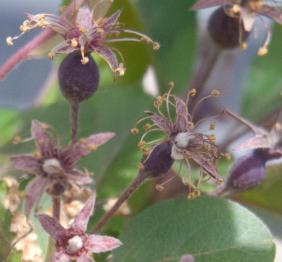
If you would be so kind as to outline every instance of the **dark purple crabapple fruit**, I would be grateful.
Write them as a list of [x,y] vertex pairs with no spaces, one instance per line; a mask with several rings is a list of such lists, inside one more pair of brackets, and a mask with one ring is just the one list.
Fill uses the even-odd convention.
[[171,156],[172,144],[168,141],[166,141],[154,147],[149,155],[142,161],[143,167],[142,171],[147,174],[153,177],[157,177],[161,175],[166,173],[171,167],[174,161]]
[[80,52],[74,52],[67,55],[61,64],[59,68],[58,75],[60,87],[61,91],[65,98],[71,102],[78,103],[83,101],[91,97],[98,87],[99,81],[99,70],[94,60],[89,53],[86,55],[87,63],[85,64],[81,63],[81,56]]
[[244,156],[238,159],[235,163],[230,172],[230,175],[227,181],[226,185],[226,189],[230,189],[244,191],[255,187],[261,183],[266,176],[266,163],[269,158],[268,152],[262,149],[256,149],[251,153]]
[[245,31],[242,24],[239,20],[239,17],[232,17],[227,14],[223,7],[221,7],[213,12],[209,20],[208,25],[208,31],[210,36],[215,43],[215,44],[224,49],[232,49],[238,47],[245,42],[248,37],[249,33]]

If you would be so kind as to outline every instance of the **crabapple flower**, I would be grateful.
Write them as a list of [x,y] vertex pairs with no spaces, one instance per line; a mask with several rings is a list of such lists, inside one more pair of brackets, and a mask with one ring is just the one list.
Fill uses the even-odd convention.
[[85,233],[89,219],[93,212],[95,201],[95,194],[89,198],[82,209],[78,214],[74,220],[73,224],[67,229],[66,229],[54,218],[44,214],[36,215],[45,231],[49,232],[48,233],[55,242],[56,247],[54,253],[51,258],[49,262],[59,262],[57,261],[65,262],[73,260],[83,262],[81,261],[94,262],[93,258],[91,256],[92,253],[101,253],[110,251],[119,247],[122,245],[121,241],[113,237],[91,234]]
[[[270,18],[274,21],[282,25],[282,13],[276,5],[270,1],[256,0],[198,0],[191,8],[195,10],[212,7],[219,6],[223,7],[227,15],[231,17],[239,18],[237,22],[243,25],[243,29],[247,32],[251,32],[254,28],[255,23],[256,19],[260,16],[264,16]],[[271,38],[271,30],[268,28],[267,36],[263,44],[258,51],[259,56],[265,55],[268,51],[268,46],[270,42]],[[241,42],[241,47],[246,49],[246,43]],[[243,30],[241,33],[244,34]]]
[[82,171],[76,168],[76,164],[80,159],[96,149],[103,144],[110,140],[114,135],[114,133],[108,132],[95,134],[90,136],[64,148],[60,148],[52,136],[49,126],[36,120],[33,120],[31,130],[32,138],[36,145],[37,149],[34,154],[25,154],[12,156],[11,159],[14,168],[35,176],[29,183],[27,187],[25,210],[26,215],[28,216],[33,207],[39,200],[46,190],[49,194],[57,196],[60,195],[71,185],[81,186],[92,182],[91,175],[87,170]]
[[[200,174],[204,176],[207,175],[218,183],[223,182],[217,170],[215,163],[220,156],[219,150],[215,143],[215,136],[205,134],[197,130],[199,124],[204,122],[200,120],[196,123],[193,122],[195,111],[191,113],[188,110],[189,97],[196,95],[196,90],[192,90],[188,93],[186,101],[172,94],[172,86],[168,92],[161,96],[157,97],[154,105],[158,111],[156,112],[146,111],[147,116],[139,120],[136,126],[145,120],[148,120],[152,122],[144,125],[145,132],[141,138],[138,146],[143,150],[145,155],[151,152],[148,148],[153,145],[154,146],[162,144],[166,141],[171,148],[171,159],[176,160],[183,161],[190,170],[190,160],[200,168]],[[144,141],[147,135],[154,132],[159,132],[166,137],[148,142]],[[218,90],[214,90],[209,96],[203,98],[198,102],[200,103],[211,97],[219,96]],[[140,130],[136,127],[132,129],[132,134],[137,134]],[[190,181],[189,186],[196,187]],[[165,113],[161,110],[165,108]]]
[[[155,50],[159,49],[159,44],[144,34],[130,29],[123,28],[119,20],[121,13],[120,9],[108,17],[102,17],[95,13],[99,9],[99,5],[102,5],[104,1],[99,1],[92,11],[87,4],[85,4],[79,7],[73,18],[69,18],[62,16],[57,16],[53,14],[43,13],[33,15],[29,15],[20,27],[21,33],[19,36],[13,37],[8,37],[6,41],[8,45],[13,45],[13,40],[35,28],[47,29],[51,29],[62,37],[62,41],[50,51],[49,56],[51,59],[58,53],[68,54],[78,50],[81,54],[81,61],[84,65],[89,62],[89,58],[86,54],[93,52],[101,56],[109,66],[113,72],[122,75],[125,73],[125,68],[118,58],[121,54],[117,49],[110,46],[111,43],[128,41],[137,42],[144,42],[151,43]],[[121,36],[121,34],[126,34],[125,36]]]

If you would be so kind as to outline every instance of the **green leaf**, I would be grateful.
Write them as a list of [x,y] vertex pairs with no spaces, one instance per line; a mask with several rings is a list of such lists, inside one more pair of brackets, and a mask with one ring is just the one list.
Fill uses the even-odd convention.
[[221,261],[244,262],[273,262],[275,250],[271,235],[269,231],[266,227],[256,216],[246,209],[235,203],[223,199],[203,197],[193,201],[183,200],[178,200],[164,201],[147,209],[143,212],[135,217],[127,229],[120,238],[124,245],[114,253],[114,262],[137,262],[178,261],[183,254],[192,254],[195,258],[196,262],[216,262]]

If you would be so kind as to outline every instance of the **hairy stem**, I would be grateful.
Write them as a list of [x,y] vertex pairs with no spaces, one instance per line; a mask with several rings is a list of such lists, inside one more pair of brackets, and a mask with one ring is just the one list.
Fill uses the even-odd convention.
[[108,212],[103,215],[96,225],[93,231],[93,233],[96,232],[102,228],[110,219],[125,201],[129,199],[131,195],[135,192],[148,177],[148,175],[147,174],[139,173],[138,175],[133,181],[127,188],[120,196],[114,205]]
[[52,209],[53,207],[52,213],[53,211],[53,216],[56,220],[57,218],[58,223],[60,220],[60,215],[61,205],[61,201],[60,197],[55,197],[55,195],[52,199],[53,206]]
[[75,102],[73,102],[70,104],[71,118],[71,139],[73,145],[77,140],[77,136],[79,120],[79,103]]
[[15,66],[23,61],[28,58],[29,54],[36,48],[42,44],[54,35],[54,32],[48,29],[35,36],[31,41],[30,41],[15,53],[9,58],[6,61],[0,68],[0,80],[2,80],[6,77],[9,72],[13,70]]

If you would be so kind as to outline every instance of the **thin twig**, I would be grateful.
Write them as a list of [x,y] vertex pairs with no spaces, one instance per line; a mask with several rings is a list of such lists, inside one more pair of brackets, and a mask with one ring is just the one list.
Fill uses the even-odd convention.
[[77,136],[79,120],[79,103],[75,102],[73,102],[70,104],[71,118],[71,139],[73,145],[77,140]]
[[129,199],[131,195],[135,192],[148,177],[148,175],[143,173],[139,173],[137,177],[134,180],[120,196],[114,205],[108,212],[104,214],[100,220],[99,220],[94,229],[93,232],[96,232],[102,228],[110,219],[125,201]]

